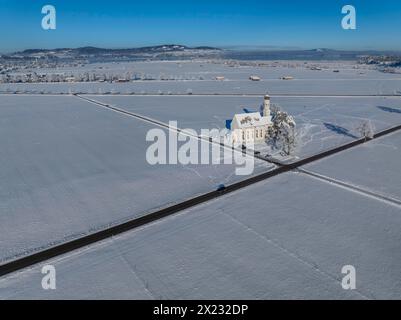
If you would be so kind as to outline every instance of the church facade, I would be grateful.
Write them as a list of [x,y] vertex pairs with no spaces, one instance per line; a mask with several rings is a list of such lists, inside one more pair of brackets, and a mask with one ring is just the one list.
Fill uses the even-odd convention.
[[253,113],[249,113],[235,114],[233,120],[231,124],[231,138],[233,144],[256,144],[265,142],[265,141],[268,136],[268,130],[272,123],[272,119],[270,109],[270,98],[267,94],[264,98],[263,111],[262,115],[258,112]]

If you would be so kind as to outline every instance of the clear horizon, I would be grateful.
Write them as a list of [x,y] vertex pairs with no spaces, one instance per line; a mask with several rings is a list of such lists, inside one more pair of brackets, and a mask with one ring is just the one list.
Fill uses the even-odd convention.
[[[229,2],[218,0],[206,0],[197,3],[183,0],[145,2],[135,1],[93,1],[59,0],[37,1],[24,0],[18,1],[0,0],[0,30],[10,30],[2,33],[0,52],[7,53],[31,49],[75,48],[89,46],[104,48],[128,48],[167,44],[180,44],[190,46],[209,46],[222,48],[233,47],[253,47],[306,49],[323,48],[360,51],[364,50],[401,51],[401,44],[399,38],[401,27],[401,2],[394,0],[368,2],[363,0],[341,1],[336,0],[323,2],[314,0],[299,1],[290,0],[284,5],[279,1],[234,0]],[[57,12],[57,30],[44,31],[41,27],[41,7],[47,4],[55,5]],[[357,30],[342,30],[341,25],[342,15],[341,8],[348,3],[354,5],[357,12]]]

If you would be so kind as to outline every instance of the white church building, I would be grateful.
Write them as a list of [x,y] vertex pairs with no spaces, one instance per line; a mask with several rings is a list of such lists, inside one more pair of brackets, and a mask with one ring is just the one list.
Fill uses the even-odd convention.
[[264,98],[263,113],[263,117],[259,112],[251,113],[235,114],[231,124],[231,138],[233,144],[256,144],[265,142],[268,133],[268,129],[271,124],[272,126],[272,119],[270,109],[270,98],[267,94]]

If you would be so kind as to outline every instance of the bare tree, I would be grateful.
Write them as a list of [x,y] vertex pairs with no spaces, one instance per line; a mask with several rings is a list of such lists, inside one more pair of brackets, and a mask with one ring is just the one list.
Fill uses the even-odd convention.
[[374,138],[374,133],[375,129],[373,123],[369,120],[364,120],[357,129],[358,132],[360,133],[361,137],[365,138],[365,140],[370,140]]

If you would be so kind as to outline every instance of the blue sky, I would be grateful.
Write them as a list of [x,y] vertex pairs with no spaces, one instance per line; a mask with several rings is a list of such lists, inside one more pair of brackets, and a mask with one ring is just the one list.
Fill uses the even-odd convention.
[[[309,48],[361,49],[401,50],[401,0],[351,0],[347,1],[329,0],[285,0],[277,1],[265,0],[261,1],[251,0],[186,0],[150,0],[146,1],[126,0],[105,1],[101,0],[44,0],[0,0],[0,52],[9,52],[22,49],[91,46],[114,48],[174,43],[194,46],[205,45],[224,47],[229,46],[261,46]],[[53,4],[57,10],[57,30],[46,31],[41,28],[41,7],[47,4]],[[346,4],[355,5],[357,12],[357,30],[342,30],[341,25],[341,7]]]

